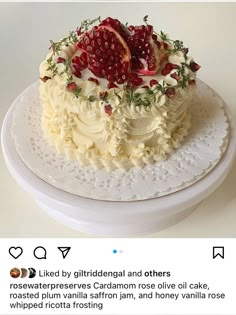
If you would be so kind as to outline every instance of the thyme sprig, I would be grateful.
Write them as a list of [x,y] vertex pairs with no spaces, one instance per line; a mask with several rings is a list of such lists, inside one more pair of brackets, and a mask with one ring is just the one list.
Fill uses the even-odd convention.
[[96,23],[97,22],[101,23],[99,22],[101,22],[101,18],[100,16],[92,20],[88,19],[81,22],[81,24],[79,28],[80,33],[82,33],[86,31],[90,28],[90,26]]
[[126,94],[126,101],[130,106],[132,103],[136,106],[142,106],[147,107],[151,105],[152,103],[156,101],[157,94],[160,92],[165,95],[165,91],[170,87],[164,82],[163,81],[163,85],[159,84],[155,85],[152,89],[150,88],[146,88],[144,92],[144,93],[137,92],[136,93],[134,88],[128,86],[125,88]]
[[78,42],[78,37],[76,31],[71,31],[67,37],[65,37],[59,41],[57,42],[53,42],[55,41],[50,40],[51,46],[50,45],[49,49],[52,49],[53,54],[58,56],[61,50],[62,46],[69,46],[69,44],[76,44],[74,43]]
[[67,74],[68,78],[71,74],[70,70],[69,72],[70,68],[71,60],[73,59],[69,58],[67,59],[63,62],[63,63],[65,67],[63,71],[58,74],[60,75]]
[[[168,35],[162,31],[160,31],[160,34],[154,31],[153,32],[153,33],[160,37],[161,40],[165,42],[168,42],[173,45],[173,47],[172,49],[168,48],[167,51],[170,54],[179,51],[185,52],[186,47],[185,49],[183,42],[179,40],[174,40],[170,39]],[[146,15],[143,19],[146,25],[150,25],[148,23],[148,15]]]
[[73,93],[76,97],[77,99],[78,97],[79,96],[82,89],[81,88],[77,86],[76,89],[75,89],[72,91]]
[[178,81],[178,85],[182,88],[188,87],[187,86],[187,84],[190,78],[190,75],[185,73],[185,68],[188,67],[189,67],[189,65],[185,63],[183,63],[180,65],[182,66],[177,69],[177,74],[182,78],[180,79],[182,80]]
[[[79,38],[78,39],[79,34],[83,32],[88,30],[91,25],[97,22],[101,22],[101,20],[100,16],[97,18],[92,20],[88,19],[81,22],[81,25],[79,29],[81,31],[75,30],[77,31],[71,31],[67,37],[65,37],[59,41],[55,42],[52,40],[50,40],[51,46],[48,48],[52,50],[52,54],[47,60],[48,64],[48,68],[46,70],[51,72],[51,76],[52,78],[57,74],[61,75],[66,74],[67,76],[67,84],[72,83],[73,79],[70,68],[71,62],[71,58],[66,59],[63,63],[65,67],[63,71],[59,73],[57,64],[54,59],[56,59],[52,57],[58,56],[62,50],[63,46],[67,46],[76,44],[78,42]],[[73,90],[74,94],[78,95],[77,91]]]
[[58,69],[56,64],[53,60],[53,59],[52,55],[51,57],[47,59],[48,67],[46,70],[47,71],[51,71],[51,77],[54,77],[57,73],[58,75]]
[[70,75],[68,75],[66,82],[67,85],[73,82],[73,77],[71,73]]
[[96,100],[96,96],[94,95],[90,95],[88,98],[89,103],[90,102],[94,102]]

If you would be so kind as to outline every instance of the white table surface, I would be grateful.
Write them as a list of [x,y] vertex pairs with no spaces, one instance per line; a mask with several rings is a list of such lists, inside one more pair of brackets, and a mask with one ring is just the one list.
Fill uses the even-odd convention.
[[[236,78],[236,43],[235,39],[236,19],[236,3],[107,3],[0,3],[0,37],[1,41],[0,58],[0,125],[12,102],[20,92],[38,78],[38,67],[47,52],[49,45],[49,39],[58,39],[77,27],[81,20],[96,17],[100,15],[104,18],[108,16],[116,17],[123,21],[135,24],[142,23],[143,16],[148,14],[150,23],[154,25],[157,30],[162,30],[170,34],[172,38],[183,40],[186,46],[190,48],[190,52],[202,67],[199,73],[199,78],[216,90],[229,106],[235,118],[236,116]],[[47,216],[35,203],[31,196],[20,187],[10,175],[3,160],[2,153],[0,153],[0,172],[1,194],[0,221],[0,237],[93,237],[69,228]],[[174,226],[145,237],[236,237],[236,162],[224,183],[214,193],[201,203],[191,215]]]

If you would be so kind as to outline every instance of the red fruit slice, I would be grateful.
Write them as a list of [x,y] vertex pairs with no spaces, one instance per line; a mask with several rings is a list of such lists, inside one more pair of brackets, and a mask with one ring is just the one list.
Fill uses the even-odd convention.
[[112,81],[116,81],[120,77],[128,72],[130,68],[130,62],[131,56],[129,48],[126,42],[118,32],[113,28],[109,25],[101,25],[94,27],[89,31],[84,34],[80,40],[79,46],[82,50],[86,51],[88,59],[88,67],[92,73],[99,77],[107,78],[112,75]]
[[130,48],[132,57],[132,69],[144,75],[154,75],[160,67],[160,58],[159,54],[158,47],[154,42],[153,37],[153,28],[150,24],[146,26],[143,25],[139,26],[129,26],[130,33],[131,33],[127,40],[129,48]]

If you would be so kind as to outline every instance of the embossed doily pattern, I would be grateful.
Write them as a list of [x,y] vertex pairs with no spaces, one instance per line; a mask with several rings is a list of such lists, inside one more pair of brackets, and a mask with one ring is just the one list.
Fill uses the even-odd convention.
[[197,92],[192,105],[192,127],[182,146],[171,155],[168,160],[144,167],[143,169],[135,168],[125,171],[118,169],[110,172],[103,169],[97,170],[90,166],[81,167],[77,161],[67,161],[65,157],[57,154],[54,148],[50,146],[43,136],[41,129],[41,108],[38,90],[38,82],[34,83],[19,96],[15,102],[14,122],[11,132],[18,154],[30,170],[46,182],[64,191],[81,196],[95,199],[119,201],[143,200],[158,197],[172,193],[193,184],[204,176],[219,162],[227,147],[229,131],[229,127],[224,110],[224,103],[214,91],[199,80]]

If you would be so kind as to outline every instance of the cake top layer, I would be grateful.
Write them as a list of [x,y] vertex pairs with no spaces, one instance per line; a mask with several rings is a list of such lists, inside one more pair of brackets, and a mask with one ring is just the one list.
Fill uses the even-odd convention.
[[[40,72],[41,80],[45,83],[49,80],[58,80],[63,83],[66,91],[73,94],[75,98],[82,98],[92,102],[99,98],[106,101],[115,95],[119,98],[119,93],[125,91],[126,103],[146,107],[150,106],[155,98],[161,95],[171,99],[179,89],[184,89],[189,85],[195,84],[196,71],[201,67],[188,55],[188,49],[184,45],[182,41],[170,39],[168,35],[162,32],[158,33],[154,31],[153,26],[149,24],[145,15],[143,25],[137,26],[122,24],[119,20],[109,17],[103,20],[99,18],[92,20],[84,20],[78,29],[72,32],[66,37],[57,42],[51,41],[50,51],[45,62],[41,65]],[[111,107],[105,105],[104,110],[110,116],[112,112]],[[89,88],[84,88],[85,81],[89,84]],[[91,90],[96,90],[100,93],[91,94]]]

